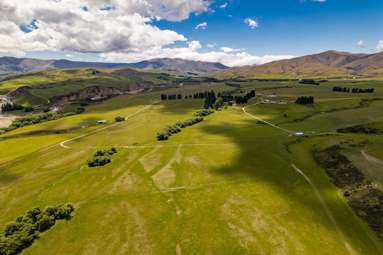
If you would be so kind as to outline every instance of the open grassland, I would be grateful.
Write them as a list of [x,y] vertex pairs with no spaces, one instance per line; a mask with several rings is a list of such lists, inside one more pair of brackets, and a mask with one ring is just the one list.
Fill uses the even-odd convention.
[[[190,118],[202,105],[202,100],[187,100],[160,102],[158,93],[119,97],[88,107],[86,113],[18,129],[0,136],[0,228],[32,208],[71,202],[77,209],[71,221],[59,223],[27,249],[22,254],[325,254],[383,254],[383,244],[362,220],[353,213],[342,195],[312,158],[312,150],[347,141],[347,155],[355,155],[364,150],[377,159],[383,160],[382,137],[348,134],[335,134],[336,129],[373,120],[382,120],[383,101],[371,101],[366,105],[361,103],[362,99],[383,98],[383,92],[378,83],[364,84],[378,89],[374,95],[331,93],[332,84],[317,86],[304,86],[287,83],[288,88],[277,88],[280,84],[249,83],[240,85],[246,90],[256,88],[263,98],[287,102],[287,104],[260,104],[261,99],[257,98],[246,107],[247,114],[239,107],[230,107],[206,117],[204,122],[188,128],[164,142],[156,142],[156,133],[168,125]],[[106,149],[113,146],[119,149],[111,163],[101,168],[88,168],[87,162],[98,149]],[[286,130],[303,131],[311,135],[306,138],[297,138],[279,129],[260,123],[253,116],[279,125]],[[315,95],[317,102],[314,106],[302,106],[289,103],[301,95]],[[207,90],[210,86],[192,86],[169,90],[168,94],[179,92],[185,94]],[[381,177],[381,168],[368,174],[377,183]],[[114,116],[127,116],[126,122],[113,123]],[[108,120],[109,124],[100,127],[95,124],[98,119]],[[213,88],[223,91],[231,88],[222,85]],[[361,162],[368,164],[366,157],[360,157]]]

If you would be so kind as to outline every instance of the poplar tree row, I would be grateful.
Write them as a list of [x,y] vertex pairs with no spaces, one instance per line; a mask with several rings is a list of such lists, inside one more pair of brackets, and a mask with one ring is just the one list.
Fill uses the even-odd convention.
[[298,98],[297,97],[296,103],[298,104],[305,105],[314,104],[314,97],[312,96],[302,96]]
[[348,92],[355,93],[374,93],[375,89],[373,88],[364,88],[366,89],[360,88],[351,88],[343,87],[335,86],[337,87],[333,87],[333,92],[343,92],[350,93]]

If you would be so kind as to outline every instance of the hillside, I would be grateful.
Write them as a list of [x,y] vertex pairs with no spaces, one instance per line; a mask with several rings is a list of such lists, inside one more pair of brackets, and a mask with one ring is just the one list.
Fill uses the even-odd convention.
[[[240,84],[235,93],[257,90],[258,95],[247,104],[225,107],[205,117],[200,123],[184,128],[165,141],[157,141],[157,133],[174,124],[193,118],[203,105],[203,99],[184,97],[209,90],[221,93],[234,90],[232,86],[203,83],[195,86],[184,86],[130,95],[126,94],[107,100],[84,105],[84,112],[72,115],[61,115],[56,119],[28,125],[0,134],[0,228],[0,254],[16,254],[1,252],[19,244],[17,237],[27,236],[32,232],[14,230],[9,236],[2,235],[11,223],[34,208],[45,209],[71,203],[74,209],[72,216],[53,225],[26,247],[20,254],[36,255],[45,254],[90,254],[94,255],[115,254],[139,255],[198,254],[286,254],[334,255],[357,254],[362,255],[383,254],[383,236],[378,236],[382,223],[369,221],[365,217],[375,211],[378,217],[383,204],[379,191],[371,188],[382,182],[383,136],[360,133],[337,133],[337,130],[370,122],[383,123],[383,93],[379,82],[354,82],[351,86],[362,88],[375,88],[376,93],[340,93],[332,91],[333,86],[350,86],[349,81],[339,82],[331,81],[320,86],[299,86],[293,81],[281,81],[271,82],[254,81]],[[333,154],[341,159],[341,170],[355,170],[354,164],[372,184],[348,189],[349,194],[334,185],[325,168],[318,164],[312,153],[319,151],[323,160],[327,160],[332,145],[339,145]],[[92,166],[96,153],[116,150],[106,165]],[[293,103],[298,96],[315,94],[315,104],[307,106]],[[163,93],[168,95],[182,94],[181,100],[160,100]],[[343,176],[347,181],[354,176],[347,172]],[[116,122],[117,115],[124,117],[126,121]],[[307,136],[296,136],[294,132],[304,132]],[[138,74],[126,70],[126,75]]]
[[202,82],[215,83],[219,83],[222,81],[204,76],[192,77],[180,75],[175,75],[164,72],[154,72],[137,69],[128,68],[122,69],[104,69],[82,68],[80,69],[55,69],[20,75],[0,81],[0,95],[7,95],[9,99],[18,104],[27,105],[37,107],[44,107],[54,104],[69,104],[80,101],[98,97],[107,98],[122,94],[132,93],[136,93],[144,91],[161,90],[167,88],[176,87],[180,85],[198,85]]
[[22,74],[39,71],[54,69],[68,69],[89,68],[112,69],[132,68],[141,69],[149,69],[165,71],[173,71],[183,73],[203,73],[227,69],[227,67],[219,63],[215,63],[177,59],[163,58],[165,59],[156,59],[133,63],[113,63],[91,62],[85,62],[71,61],[63,59],[59,60],[44,60],[25,58],[0,57],[0,78],[5,75],[16,74]]
[[176,59],[165,58],[161,59],[156,59],[145,61],[140,62],[130,65],[133,67],[141,69],[170,70],[168,71],[185,72],[198,73],[218,71],[228,69],[228,67],[220,63],[205,62],[199,61],[193,61],[181,59]]
[[231,69],[223,72],[224,75],[229,76],[266,76],[301,77],[331,77],[364,76],[383,75],[383,53],[371,54],[354,54],[345,52],[333,51],[327,51],[319,54],[310,55],[284,60],[271,62],[263,65]]
[[108,97],[130,92],[153,89],[157,87],[166,86],[171,86],[181,79],[164,73],[142,72],[132,69],[104,70],[106,69],[71,69],[69,70],[49,70],[20,76],[0,82],[0,94],[7,94],[9,98],[18,103],[28,105],[43,105],[51,103],[68,103],[97,96]]

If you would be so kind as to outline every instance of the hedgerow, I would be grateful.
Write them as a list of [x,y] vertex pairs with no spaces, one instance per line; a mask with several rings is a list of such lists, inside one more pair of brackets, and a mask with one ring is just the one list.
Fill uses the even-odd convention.
[[204,119],[201,117],[196,117],[180,122],[178,122],[175,124],[167,127],[162,131],[158,133],[157,134],[157,140],[159,141],[168,140],[170,136],[171,136],[180,132],[181,132],[181,129],[188,127],[203,121]]
[[30,115],[26,117],[18,119],[12,122],[12,124],[8,127],[4,129],[3,130],[7,132],[10,131],[26,126],[54,120],[65,117],[73,115],[77,114],[76,113],[70,112],[68,113],[63,114],[53,113],[47,113],[35,115]]
[[200,117],[204,117],[209,115],[213,113],[214,113],[214,111],[210,109],[203,109],[205,110],[201,110],[195,113],[195,116]]

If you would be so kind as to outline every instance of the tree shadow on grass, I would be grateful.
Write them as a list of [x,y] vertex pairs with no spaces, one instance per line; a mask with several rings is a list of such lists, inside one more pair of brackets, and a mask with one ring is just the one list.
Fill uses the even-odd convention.
[[10,174],[5,170],[1,168],[0,169],[0,184],[1,186],[13,183],[14,182],[20,178],[20,176],[14,174]]
[[[327,194],[334,194],[334,187],[328,180],[325,174],[321,175],[312,171],[320,168],[310,169],[307,165],[307,158],[302,162],[294,162],[302,157],[312,156],[311,151],[304,155],[292,155],[286,149],[286,145],[294,141],[295,137],[289,137],[281,131],[268,126],[260,125],[255,121],[242,121],[237,123],[204,126],[203,129],[207,134],[225,136],[231,140],[239,149],[238,156],[232,164],[217,168],[212,171],[217,174],[222,175],[230,181],[231,180],[243,177],[257,183],[264,183],[271,187],[282,197],[288,201],[292,201],[307,209],[311,213],[305,213],[305,217],[311,217],[313,223],[320,224],[332,231],[338,231],[331,218],[333,216],[343,234],[338,233],[339,241],[344,242],[342,235],[353,240],[358,240],[358,245],[366,246],[371,245],[369,237],[357,237],[352,233],[355,231],[364,231],[355,216],[344,202],[340,199],[335,199]],[[326,211],[326,209],[312,186],[291,165],[295,163],[302,166],[302,171],[309,176],[322,197],[332,216],[330,217]],[[303,168],[306,164],[307,168]]]

